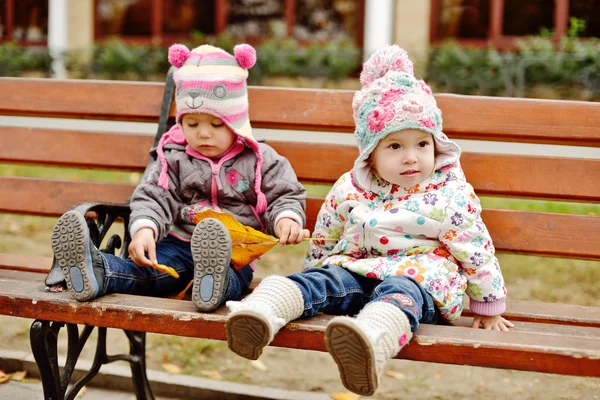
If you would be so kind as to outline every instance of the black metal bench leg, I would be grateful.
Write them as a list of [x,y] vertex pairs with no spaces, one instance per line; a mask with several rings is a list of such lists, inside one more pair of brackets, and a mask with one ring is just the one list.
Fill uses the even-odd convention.
[[96,376],[102,365],[121,360],[130,363],[132,374],[134,391],[138,400],[154,400],[154,396],[149,383],[146,372],[145,353],[145,332],[124,331],[129,340],[130,354],[107,355],[106,347],[107,327],[98,327],[98,336],[94,360],[90,370],[67,391],[72,374],[82,349],[94,328],[93,326],[85,326],[80,337],[77,324],[67,324],[68,340],[67,356],[62,375],[58,363],[57,343],[59,331],[66,324],[54,322],[35,320],[30,329],[30,341],[33,354],[39,369],[46,400],[73,400],[84,386]]
[[146,332],[124,331],[129,340],[130,346],[130,353],[132,361],[130,363],[132,374],[135,393],[138,400],[154,400],[154,396],[149,383],[146,372],[146,365],[145,346]]
[[31,326],[30,331],[30,342],[33,354],[39,370],[44,392],[45,399],[50,400],[55,400],[64,398],[64,390],[61,384],[60,374],[58,366],[57,341],[58,332],[63,324],[52,323],[45,321],[35,320]]

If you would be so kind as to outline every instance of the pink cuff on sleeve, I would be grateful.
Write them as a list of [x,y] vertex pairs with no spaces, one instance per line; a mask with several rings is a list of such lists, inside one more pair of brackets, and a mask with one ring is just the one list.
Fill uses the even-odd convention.
[[473,313],[484,316],[494,316],[502,314],[506,311],[506,298],[503,298],[493,302],[481,302],[470,299],[470,309]]

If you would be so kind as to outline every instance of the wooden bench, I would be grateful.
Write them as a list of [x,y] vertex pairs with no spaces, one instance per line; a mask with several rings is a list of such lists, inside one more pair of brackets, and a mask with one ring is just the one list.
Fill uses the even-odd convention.
[[[0,254],[0,314],[35,319],[30,332],[33,351],[41,374],[46,398],[64,398],[76,358],[93,328],[100,327],[96,359],[89,375],[70,389],[70,398],[95,375],[101,365],[119,359],[131,362],[137,399],[153,398],[145,373],[145,332],[224,340],[225,309],[207,315],[197,312],[191,302],[115,294],[79,304],[64,293],[46,292],[44,281],[53,260],[34,254]],[[515,329],[507,333],[471,329],[468,310],[455,326],[421,326],[412,342],[398,356],[404,359],[596,377],[600,376],[600,307],[509,300],[506,317],[517,324]],[[442,94],[435,96],[443,112],[445,133],[454,139],[552,144],[600,148],[600,103],[479,97]],[[159,135],[172,120],[172,80],[166,84],[0,78],[0,115],[149,122],[159,122]],[[462,158],[465,173],[479,195],[600,202],[600,159],[471,153],[466,152]],[[10,127],[0,127],[0,161],[5,162],[143,172],[149,162],[148,149],[159,139],[128,132],[110,133],[63,129]],[[570,258],[600,260],[600,216],[486,209],[483,215],[498,251]],[[0,176],[0,212],[57,217],[78,203],[82,212],[97,218],[100,240],[117,217],[128,219],[128,206],[123,206],[136,185]],[[276,128],[283,139],[289,129],[351,133],[353,126],[351,106],[353,92],[347,91],[250,87],[250,117],[255,128]],[[301,143],[281,140],[267,142],[290,160],[302,182],[330,184],[351,167],[358,152],[353,145]],[[323,334],[328,315],[292,323],[275,337],[274,346],[325,351]],[[126,330],[131,343],[131,354],[107,357],[105,340],[107,327]],[[63,324],[67,326],[69,345],[66,369],[59,374],[56,352],[56,337]],[[309,198],[307,209],[309,228],[313,228],[322,198]],[[86,326],[80,334],[77,324]]]

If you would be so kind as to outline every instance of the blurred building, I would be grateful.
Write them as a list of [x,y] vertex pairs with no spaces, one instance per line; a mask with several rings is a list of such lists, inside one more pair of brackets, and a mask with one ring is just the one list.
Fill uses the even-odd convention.
[[394,42],[408,49],[414,57],[427,54],[428,45],[450,38],[474,45],[486,46],[490,44],[501,49],[511,48],[516,38],[542,32],[559,38],[567,33],[570,18],[574,17],[587,22],[581,36],[600,37],[600,0],[0,0],[0,42],[15,41],[26,45],[49,46],[58,49],[87,48],[114,35],[128,41],[168,45],[196,34],[212,35],[228,31],[247,38],[249,42],[256,43],[267,37],[293,36],[302,41],[326,41],[341,37],[354,41],[367,55],[383,44]]

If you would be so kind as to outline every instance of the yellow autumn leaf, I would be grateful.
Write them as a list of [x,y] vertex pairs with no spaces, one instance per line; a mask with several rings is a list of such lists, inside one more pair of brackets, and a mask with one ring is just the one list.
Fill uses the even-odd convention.
[[162,264],[154,263],[153,263],[152,267],[157,270],[161,272],[167,273],[175,278],[179,278],[179,274],[171,267]]
[[181,368],[178,366],[174,364],[168,363],[164,363],[160,365],[162,366],[162,368],[168,372],[174,374],[180,374],[181,372]]
[[406,377],[403,373],[390,370],[384,370],[384,374],[394,379],[401,380],[407,379],[406,378]]
[[254,360],[250,361],[250,363],[251,366],[256,369],[264,372],[268,371],[268,369],[266,365],[260,360]]
[[359,400],[361,396],[357,394],[350,392],[333,392],[335,393],[330,393],[330,397],[334,400]]
[[280,241],[277,238],[263,233],[250,227],[243,225],[236,220],[235,217],[227,213],[219,212],[210,209],[206,209],[194,214],[193,222],[197,224],[205,218],[213,218],[219,220],[228,230],[230,234],[232,243],[232,256],[231,261],[236,269],[240,269],[266,253]]
[[11,380],[16,381],[22,381],[26,378],[27,372],[28,371],[16,371],[18,372],[14,372],[11,377]]
[[209,370],[211,371],[206,370],[202,370],[201,372],[200,370],[201,375],[202,375],[208,378],[217,380],[221,380],[223,379],[221,374],[218,371],[214,370]]

